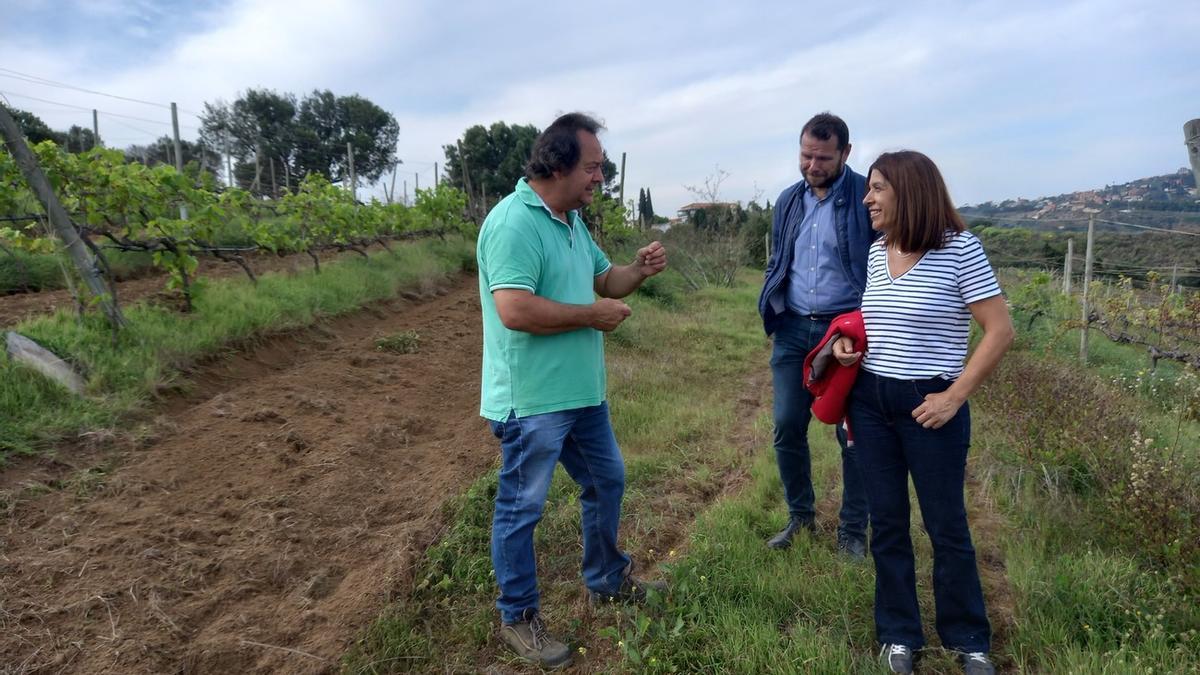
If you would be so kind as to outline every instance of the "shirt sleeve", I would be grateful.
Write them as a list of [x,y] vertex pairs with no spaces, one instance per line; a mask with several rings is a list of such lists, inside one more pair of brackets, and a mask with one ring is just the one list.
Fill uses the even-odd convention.
[[993,270],[978,238],[965,232],[964,239],[960,253],[958,278],[959,290],[964,303],[968,305],[1001,294],[1001,290]]
[[493,224],[480,239],[480,269],[486,276],[489,292],[501,289],[521,289],[536,293],[542,270],[542,258],[539,239],[523,219],[508,217]]

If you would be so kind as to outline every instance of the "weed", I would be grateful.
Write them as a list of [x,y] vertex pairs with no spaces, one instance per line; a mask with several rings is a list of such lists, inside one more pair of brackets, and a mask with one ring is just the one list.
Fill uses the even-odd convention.
[[390,335],[380,337],[375,340],[375,346],[377,350],[401,354],[409,354],[418,352],[420,344],[420,337],[416,330],[407,330]]

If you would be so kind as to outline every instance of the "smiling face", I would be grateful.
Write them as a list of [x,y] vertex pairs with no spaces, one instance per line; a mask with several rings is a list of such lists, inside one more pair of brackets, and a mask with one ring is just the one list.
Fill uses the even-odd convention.
[[896,193],[891,183],[877,170],[872,170],[868,179],[866,196],[863,201],[869,213],[873,230],[885,233],[895,225],[897,216],[897,200]]
[[825,140],[821,140],[805,132],[801,137],[800,166],[802,174],[811,187],[820,190],[828,188],[840,175],[850,150],[849,144],[842,150],[838,150],[838,139],[834,134]]
[[580,148],[580,160],[571,171],[566,173],[556,172],[563,207],[568,210],[580,208],[592,202],[595,192],[604,182],[603,170],[604,154],[603,149],[596,135],[582,130],[577,132]]

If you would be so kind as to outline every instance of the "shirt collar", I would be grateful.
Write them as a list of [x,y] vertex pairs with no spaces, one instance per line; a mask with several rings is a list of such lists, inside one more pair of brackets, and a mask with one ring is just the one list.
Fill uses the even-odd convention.
[[567,224],[559,220],[537,192],[530,186],[526,177],[522,177],[517,182],[515,191],[519,199],[527,205],[535,208],[539,207],[545,210],[553,221],[572,227],[575,212],[574,210],[566,212]]
[[839,191],[842,184],[848,172],[848,166],[844,164],[842,170],[837,179],[826,189],[826,195],[824,199],[817,199],[812,187],[806,183],[805,190],[806,195],[817,201],[823,201]]

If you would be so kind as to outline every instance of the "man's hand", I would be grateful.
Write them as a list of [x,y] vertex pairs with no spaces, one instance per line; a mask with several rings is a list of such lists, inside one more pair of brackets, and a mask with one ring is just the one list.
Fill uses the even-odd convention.
[[843,336],[837,338],[834,342],[832,349],[833,355],[842,366],[850,366],[857,362],[862,356],[862,351],[853,351],[853,341],[848,337]]
[[632,312],[628,305],[619,300],[608,298],[602,298],[592,305],[593,316],[590,324],[593,329],[607,332],[616,329]]
[[961,407],[964,401],[948,391],[930,394],[925,397],[924,402],[912,411],[912,417],[926,429],[937,429],[941,427],[953,418]]
[[643,278],[652,276],[662,271],[667,265],[666,249],[660,242],[655,241],[638,250],[635,259],[634,266]]

